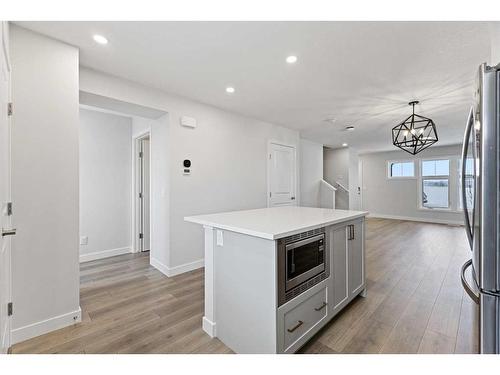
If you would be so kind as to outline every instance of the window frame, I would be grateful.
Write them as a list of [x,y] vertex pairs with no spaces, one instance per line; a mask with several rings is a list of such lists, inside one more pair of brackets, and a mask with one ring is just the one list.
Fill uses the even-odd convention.
[[[408,159],[400,160],[402,159],[398,159],[394,160],[387,160],[386,163],[386,178],[390,180],[414,180],[418,178],[417,175],[418,175],[417,166],[414,159]],[[392,176],[391,173],[391,165],[395,163],[413,163],[413,176]]]
[[[435,156],[437,157],[420,158],[419,161],[418,181],[417,206],[419,210],[432,211],[436,211],[455,212],[452,207],[451,192],[451,181],[452,175],[451,171],[453,166],[452,162],[457,156]],[[442,180],[447,178],[448,182],[448,193],[447,195],[448,207],[428,207],[424,206],[422,200],[424,188],[423,186],[424,180]],[[434,161],[437,160],[448,160],[448,175],[423,176],[422,172],[423,170],[423,163],[426,161]]]

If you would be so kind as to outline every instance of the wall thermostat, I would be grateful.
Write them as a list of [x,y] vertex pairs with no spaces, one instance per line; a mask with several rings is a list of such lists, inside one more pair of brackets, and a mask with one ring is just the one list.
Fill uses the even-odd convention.
[[189,175],[190,173],[191,161],[189,159],[185,159],[183,162],[183,174],[185,175]]

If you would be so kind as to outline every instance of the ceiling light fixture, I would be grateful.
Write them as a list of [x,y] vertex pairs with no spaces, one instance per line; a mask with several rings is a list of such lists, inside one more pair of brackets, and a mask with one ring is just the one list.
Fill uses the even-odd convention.
[[414,107],[420,102],[415,100],[408,103],[413,109],[412,114],[399,124],[392,129],[392,135],[393,145],[413,155],[414,155],[427,148],[438,141],[438,138],[435,123],[431,119],[415,114]]
[[104,37],[104,36],[96,34],[96,35],[93,36],[94,41],[99,44],[104,45],[106,45],[108,42],[107,38]]
[[349,145],[346,143],[342,143],[342,144],[343,147],[347,147]]
[[345,130],[350,131],[356,130],[355,129],[355,127],[353,126],[349,126],[345,127]]
[[296,63],[298,59],[297,56],[293,55],[286,57],[286,62],[290,64],[292,64]]
[[226,93],[231,94],[233,94],[235,91],[234,87],[227,87],[226,89]]

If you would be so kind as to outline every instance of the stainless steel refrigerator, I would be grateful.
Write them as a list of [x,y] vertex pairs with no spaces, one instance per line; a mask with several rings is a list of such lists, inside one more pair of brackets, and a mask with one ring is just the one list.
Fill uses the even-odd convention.
[[[480,353],[500,353],[500,203],[500,64],[494,67],[483,64],[479,67],[475,86],[474,103],[469,113],[463,144],[461,166],[461,201],[465,216],[465,227],[471,251],[471,259],[463,265],[461,277],[463,286],[469,295],[479,306],[479,345]],[[472,277],[466,277],[470,273]]]

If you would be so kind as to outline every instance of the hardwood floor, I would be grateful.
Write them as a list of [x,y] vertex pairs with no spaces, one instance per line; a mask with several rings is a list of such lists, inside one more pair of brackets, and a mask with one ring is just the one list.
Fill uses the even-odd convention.
[[[463,291],[460,283],[459,270],[469,255],[464,230],[460,227],[370,218],[367,222],[366,247],[368,294],[366,298],[358,297],[301,349],[300,353],[477,353],[477,307]],[[84,319],[81,323],[17,344],[12,349],[12,353],[232,353],[219,339],[212,339],[201,330],[201,320],[203,309],[203,270],[197,270],[171,278],[166,277],[150,266],[147,254],[131,254],[81,264],[81,305]]]

